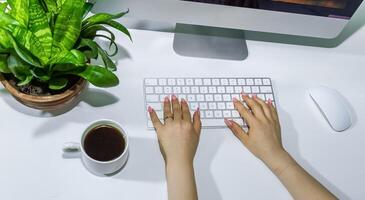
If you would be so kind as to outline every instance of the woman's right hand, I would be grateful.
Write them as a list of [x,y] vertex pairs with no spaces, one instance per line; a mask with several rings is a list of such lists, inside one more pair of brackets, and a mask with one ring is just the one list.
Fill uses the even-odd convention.
[[234,104],[235,108],[248,125],[248,131],[246,131],[238,124],[232,120],[225,119],[225,122],[234,134],[247,148],[250,151],[257,157],[266,163],[270,163],[275,160],[278,156],[286,154],[282,144],[281,137],[281,130],[280,126],[277,112],[273,105],[271,100],[265,102],[254,95],[251,99],[248,95],[242,95],[244,101],[247,105],[247,107],[241,102],[234,98]]

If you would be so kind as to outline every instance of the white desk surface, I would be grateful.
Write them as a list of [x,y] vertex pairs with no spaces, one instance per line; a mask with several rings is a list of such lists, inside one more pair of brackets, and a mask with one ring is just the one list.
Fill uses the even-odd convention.
[[[9,200],[21,200],[25,199],[46,200],[86,199],[90,200],[107,199],[167,199],[163,160],[160,154],[155,133],[146,129],[142,81],[144,77],[165,76],[183,77],[196,76],[268,76],[273,79],[282,127],[283,140],[286,148],[297,160],[306,169],[332,191],[342,199],[365,199],[365,167],[365,103],[365,26],[336,48],[332,49],[253,41],[248,41],[249,57],[244,61],[230,61],[183,57],[176,54],[172,48],[173,34],[138,30],[131,30],[134,40],[133,44],[122,38],[117,42],[128,50],[119,52],[118,73],[121,81],[119,86],[109,89],[90,89],[81,103],[68,113],[52,118],[33,117],[18,111],[9,106],[9,101],[13,101],[3,89],[0,90],[0,119],[0,199]],[[228,130],[203,130],[202,136],[195,163],[196,175],[200,199],[204,200],[281,199],[291,199],[290,195],[266,166],[248,152]],[[78,141],[83,130],[92,121],[102,118],[109,118],[120,122],[131,137],[130,158],[125,168],[118,174],[112,177],[96,177],[85,170],[79,159],[63,159],[61,149],[64,142]],[[334,132],[306,96],[305,89],[321,85],[325,85],[336,89],[347,98],[356,113],[354,126],[348,131],[341,133]]]

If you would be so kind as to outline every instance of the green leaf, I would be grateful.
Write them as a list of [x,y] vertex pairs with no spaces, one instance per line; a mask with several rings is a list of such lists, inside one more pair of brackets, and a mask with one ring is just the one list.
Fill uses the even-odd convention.
[[4,54],[0,54],[0,72],[3,73],[11,73],[10,69],[8,67],[7,58],[8,60],[8,55]]
[[57,14],[59,11],[59,7],[58,9],[57,2],[54,0],[42,0],[46,6],[49,13],[50,12]]
[[82,19],[83,12],[84,0],[66,0],[62,6],[62,9],[57,17],[54,29],[54,33],[53,37],[54,41],[54,45],[57,48],[52,49],[53,52],[56,51],[55,53],[65,50],[71,50],[77,41],[81,31],[81,27]]
[[99,13],[92,16],[83,21],[82,26],[89,25],[97,24],[103,22],[105,22],[111,20],[120,18],[127,14],[130,11],[128,10],[125,12],[118,13],[114,15],[106,13]]
[[29,18],[28,14],[29,12],[29,0],[7,0],[11,8],[10,14],[23,26],[26,27],[28,26]]
[[103,50],[98,44],[98,50],[99,54],[101,57],[106,68],[110,70],[115,71],[116,69],[116,65],[110,58],[107,54],[105,50]]
[[56,71],[61,72],[62,72],[74,70],[79,67],[72,64],[57,64],[56,66],[55,64],[52,70],[58,72]]
[[43,47],[43,50],[45,54],[45,57],[49,58],[51,54],[52,43],[53,41],[51,30],[48,21],[47,16],[41,5],[38,0],[30,0],[29,13],[29,30],[34,33],[34,35],[38,38],[40,42]]
[[0,12],[0,28],[3,28],[8,26],[9,25],[15,25],[17,26],[21,24],[15,19],[15,18],[10,15],[6,13]]
[[83,11],[83,18],[85,18],[93,7],[94,5],[95,4],[91,3],[88,2],[84,4]]
[[17,84],[18,86],[22,86],[27,85],[33,80],[33,75],[27,75],[25,79]]
[[83,51],[85,55],[86,54],[90,54],[86,56],[88,56],[88,58],[91,58],[96,59],[98,56],[98,45],[95,41],[88,39],[81,39],[79,46],[76,48],[80,50],[85,48],[86,47],[90,49],[92,51]]
[[29,51],[18,46],[14,39],[8,31],[0,28],[0,46],[1,46],[5,49],[14,49],[18,56],[24,60],[26,62],[31,65],[38,67],[42,67],[37,59],[33,57],[31,53]]
[[111,20],[104,23],[120,31],[129,37],[129,38],[132,42],[132,38],[130,33],[127,28],[118,22]]
[[49,88],[52,90],[60,90],[66,87],[68,83],[68,79],[64,78],[54,78],[50,80],[49,83]]
[[94,39],[96,34],[100,31],[108,33],[113,41],[115,40],[115,36],[112,31],[111,31],[105,27],[101,25],[95,24],[97,25],[92,25],[87,27],[86,29],[82,30],[81,35],[82,38]]
[[2,3],[0,3],[0,11],[5,12],[8,5],[8,3],[6,2]]
[[49,74],[43,69],[37,68],[31,70],[31,74],[38,79],[42,81],[49,81],[51,78]]
[[22,81],[24,81],[27,77],[27,76],[31,75],[30,69],[30,65],[29,65],[20,59],[18,56],[10,55],[8,58],[7,63],[8,61],[8,67],[13,75],[18,79]]
[[50,59],[49,64],[73,64],[77,66],[82,66],[86,64],[86,59],[85,55],[81,52],[78,50],[74,49],[70,51],[63,51],[59,53],[55,56]]
[[79,76],[87,80],[92,84],[98,87],[113,87],[119,84],[119,80],[117,76],[112,72],[101,66],[91,65],[87,65],[76,70],[65,72],[60,73],[59,75],[70,74]]

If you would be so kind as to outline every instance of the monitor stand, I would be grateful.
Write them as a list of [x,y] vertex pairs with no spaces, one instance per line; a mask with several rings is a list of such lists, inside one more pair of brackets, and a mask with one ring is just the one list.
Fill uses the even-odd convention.
[[176,53],[183,56],[192,57],[209,58],[229,60],[235,60],[240,61],[245,60],[248,56],[248,51],[246,42],[244,38],[244,31],[210,27],[193,25],[181,24],[176,24],[174,40],[173,47]]

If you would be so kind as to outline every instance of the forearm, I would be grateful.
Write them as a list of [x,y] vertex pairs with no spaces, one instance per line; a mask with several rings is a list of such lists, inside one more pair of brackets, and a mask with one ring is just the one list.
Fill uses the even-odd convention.
[[331,193],[315,179],[309,174],[299,165],[297,163],[287,152],[283,152],[274,160],[269,160],[265,162],[273,172],[280,180],[287,189],[294,199],[298,200],[315,199],[327,200],[338,199]]
[[167,184],[168,190],[168,199],[171,200],[196,200],[198,199],[197,194],[197,192],[195,180],[194,169],[192,164],[182,163],[177,163],[173,162],[167,164],[166,167]]

